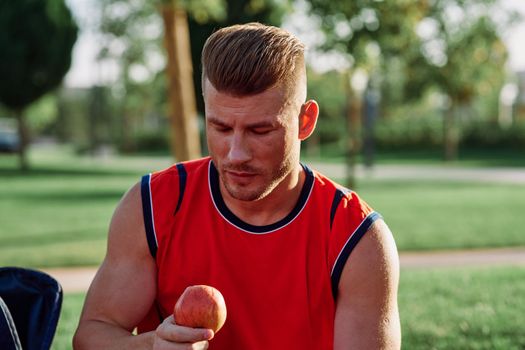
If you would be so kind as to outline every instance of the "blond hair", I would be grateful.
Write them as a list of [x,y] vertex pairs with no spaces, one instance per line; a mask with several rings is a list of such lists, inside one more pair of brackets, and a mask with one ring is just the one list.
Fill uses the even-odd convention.
[[292,34],[282,29],[257,23],[249,23],[241,25],[235,25],[221,29],[213,33],[207,40],[204,46],[201,59],[202,67],[202,79],[203,87],[206,79],[210,82],[217,91],[239,96],[246,96],[260,93],[279,83],[284,83],[287,88],[293,88],[294,81],[300,74],[304,74],[304,45]]

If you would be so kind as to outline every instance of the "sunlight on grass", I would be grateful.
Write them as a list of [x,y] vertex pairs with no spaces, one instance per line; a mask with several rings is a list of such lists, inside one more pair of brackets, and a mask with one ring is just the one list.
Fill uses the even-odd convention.
[[516,350],[525,348],[525,333],[523,333],[523,325],[525,321],[525,299],[517,296],[525,295],[525,268],[519,267],[509,268],[500,267],[496,268],[478,268],[411,270],[402,270],[399,299],[402,322],[404,349],[487,349]]
[[481,184],[475,183],[392,181],[378,182],[364,181],[357,190],[369,204],[382,214],[394,233],[399,250],[480,248],[525,245],[525,239],[522,228],[522,212],[524,207],[525,185],[503,184]]

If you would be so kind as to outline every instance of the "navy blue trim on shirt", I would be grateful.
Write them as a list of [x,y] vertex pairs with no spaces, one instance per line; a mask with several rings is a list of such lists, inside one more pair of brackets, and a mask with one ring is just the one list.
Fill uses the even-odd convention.
[[339,204],[345,195],[351,192],[351,191],[345,188],[337,188],[335,192],[331,207],[330,214],[330,229],[332,229],[333,220],[334,220],[337,209]]
[[151,174],[143,176],[141,180],[141,193],[142,203],[144,222],[148,246],[151,254],[155,259],[157,251],[157,243],[155,235],[153,219],[152,214],[151,201],[150,186]]
[[258,226],[247,223],[236,216],[226,205],[224,201],[220,190],[219,177],[218,171],[212,161],[210,161],[209,176],[211,193],[212,193],[213,200],[218,210],[224,218],[232,224],[245,231],[252,233],[268,233],[276,230],[290,223],[301,211],[305,206],[312,189],[314,181],[314,173],[306,165],[301,164],[305,172],[306,176],[299,198],[295,206],[289,214],[284,218],[272,224],[268,225]]
[[173,215],[177,213],[180,208],[184,194],[185,190],[187,177],[187,173],[185,168],[183,164],[179,163],[176,166],[178,171],[179,183],[179,196],[177,204],[175,211]]
[[380,214],[376,212],[373,212],[364,219],[355,231],[350,237],[341,251],[336,261],[331,276],[332,293],[335,301],[338,293],[338,287],[342,272],[345,265],[351,253],[361,239],[370,227],[376,220],[381,218]]

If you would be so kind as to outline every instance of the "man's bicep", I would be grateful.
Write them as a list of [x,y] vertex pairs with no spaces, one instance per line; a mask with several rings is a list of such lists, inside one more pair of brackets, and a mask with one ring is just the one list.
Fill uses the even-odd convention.
[[335,323],[334,350],[367,348],[382,349],[396,349],[400,347],[400,330],[397,300],[397,293],[399,278],[399,263],[396,246],[390,231],[382,220],[377,220],[366,233],[351,254],[345,265],[339,284]]
[[140,194],[140,188],[138,184],[128,191],[116,209],[111,222],[108,237],[108,248],[106,256],[92,283],[87,295],[81,321],[99,321],[109,323],[130,330],[137,325],[149,310],[155,296],[156,286],[156,270],[155,263],[149,252],[145,233]]

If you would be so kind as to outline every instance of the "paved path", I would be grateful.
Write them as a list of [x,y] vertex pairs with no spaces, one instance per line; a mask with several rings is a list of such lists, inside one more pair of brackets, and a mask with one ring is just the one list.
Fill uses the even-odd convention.
[[400,253],[400,262],[402,268],[423,268],[446,267],[475,266],[497,266],[504,265],[525,266],[525,247],[517,248],[505,248],[478,250],[454,251],[407,252]]
[[[443,267],[466,266],[525,266],[525,247],[519,248],[508,248],[481,250],[463,251],[406,252],[400,254],[400,260],[401,268],[428,268]],[[40,269],[58,280],[66,293],[85,292],[88,288],[96,272],[96,267],[83,267],[81,268],[58,268]]]
[[[356,169],[356,176],[359,178],[367,178],[385,180],[397,180],[401,179],[412,180],[438,180],[449,181],[486,182],[525,184],[525,168],[498,168],[458,167],[442,165],[376,165],[372,168],[368,169],[360,165]],[[338,179],[344,178],[346,173],[344,164],[307,162],[308,165],[330,177]]]

